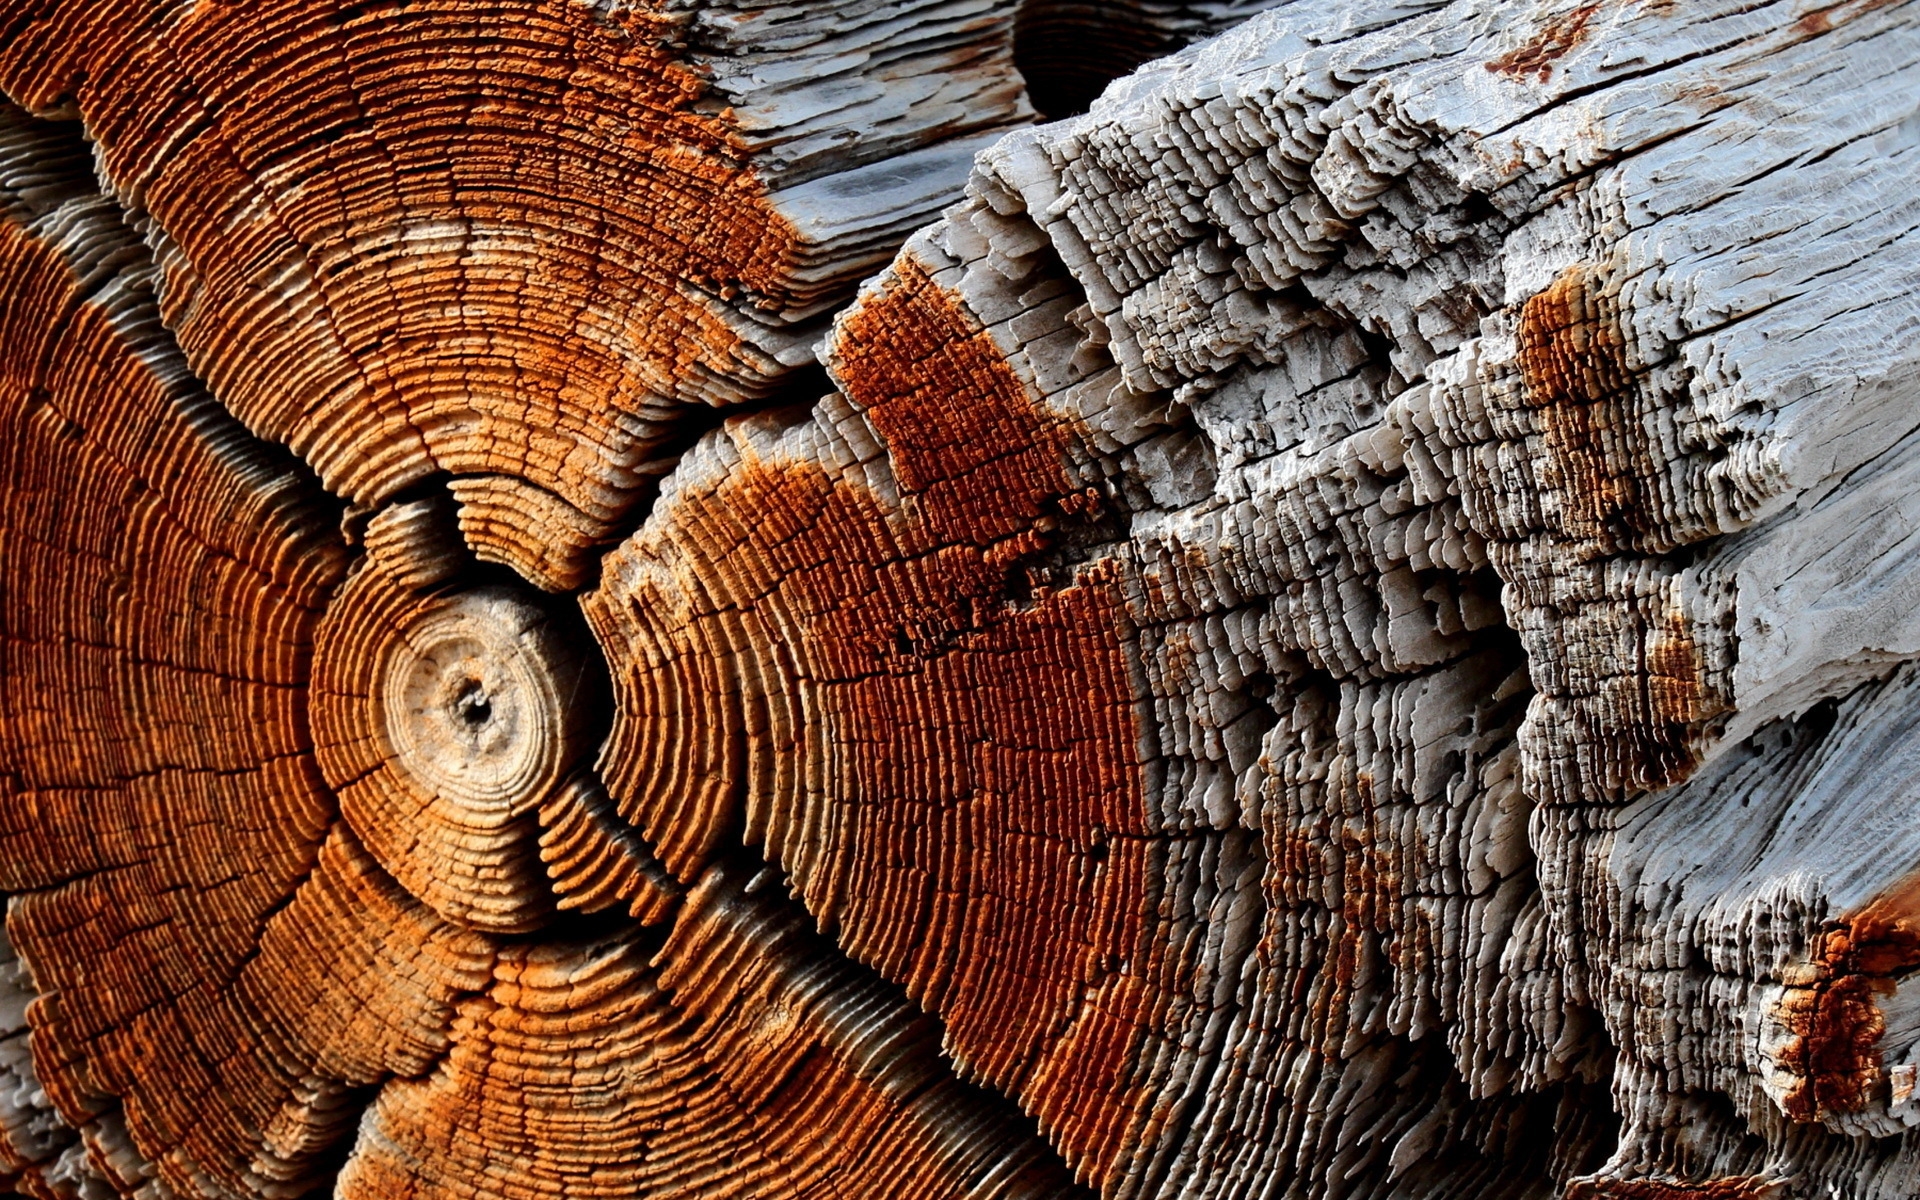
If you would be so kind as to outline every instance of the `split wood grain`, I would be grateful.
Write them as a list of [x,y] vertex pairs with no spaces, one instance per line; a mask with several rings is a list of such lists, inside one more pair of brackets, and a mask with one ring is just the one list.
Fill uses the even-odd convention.
[[548,589],[574,588],[663,470],[689,406],[732,405],[772,392],[806,356],[820,313],[953,195],[975,151],[1029,111],[1010,57],[1009,13],[983,0],[867,1],[814,9],[761,5],[338,3],[327,0],[170,8],[82,1],[0,6],[0,91],[30,111],[81,116],[97,148],[102,181],[155,253],[161,312],[198,378],[254,434],[294,449],[334,493],[375,508],[425,481],[448,479],[470,545]]

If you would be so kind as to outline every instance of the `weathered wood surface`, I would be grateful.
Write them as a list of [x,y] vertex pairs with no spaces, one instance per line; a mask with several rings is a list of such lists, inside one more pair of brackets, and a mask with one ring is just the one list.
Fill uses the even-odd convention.
[[[13,963],[0,964],[0,1166],[31,1196],[854,1196],[1883,1198],[1920,1195],[1920,556],[1920,7],[1910,3],[1279,3],[1001,4],[176,6],[0,4],[0,685],[0,870]],[[1245,17],[1244,23],[1113,84],[1087,113],[1036,128],[1016,60],[1051,114],[1105,75]]]

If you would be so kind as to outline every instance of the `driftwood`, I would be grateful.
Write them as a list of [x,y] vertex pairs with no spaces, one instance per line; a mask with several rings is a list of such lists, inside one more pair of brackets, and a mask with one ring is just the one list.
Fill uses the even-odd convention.
[[1913,1197],[1920,1183],[1920,169],[1920,6],[1895,0],[1665,3],[1052,2],[136,4],[129,0],[0,0],[0,887],[9,895],[0,997],[0,1171],[33,1197],[792,1197]]

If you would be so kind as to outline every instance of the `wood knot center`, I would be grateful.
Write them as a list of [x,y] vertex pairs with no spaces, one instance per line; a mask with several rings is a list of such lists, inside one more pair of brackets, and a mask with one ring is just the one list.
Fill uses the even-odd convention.
[[554,786],[581,751],[572,700],[579,690],[583,664],[564,639],[553,634],[546,614],[534,603],[505,588],[487,588],[451,596],[423,610],[386,646],[377,696],[379,718],[396,763],[428,793],[496,819],[535,803]]
[[458,716],[471,727],[478,728],[490,723],[492,714],[491,701],[486,692],[484,681],[470,678],[463,686],[455,702]]
[[333,599],[316,639],[311,697],[316,758],[349,827],[377,862],[410,893],[449,921],[492,932],[519,933],[537,929],[553,911],[539,854],[537,810],[563,792],[599,736],[607,683],[590,637],[530,590],[507,584],[450,589],[448,573],[406,572],[372,552]]

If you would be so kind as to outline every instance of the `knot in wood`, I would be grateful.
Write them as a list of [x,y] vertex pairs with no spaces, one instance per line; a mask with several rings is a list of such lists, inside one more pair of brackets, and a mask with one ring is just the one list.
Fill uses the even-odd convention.
[[317,757],[348,824],[375,859],[407,890],[447,919],[488,932],[527,932],[541,925],[553,910],[539,858],[537,808],[557,794],[592,741],[592,665],[533,594],[505,585],[452,590],[410,586],[372,555],[333,599],[316,643],[312,714]]
[[578,691],[581,666],[577,655],[551,633],[541,609],[506,590],[490,588],[457,595],[422,612],[385,649],[376,699],[379,721],[397,763],[426,790],[460,807],[523,810],[553,788],[580,748],[569,742],[580,722],[570,719],[569,701]]

